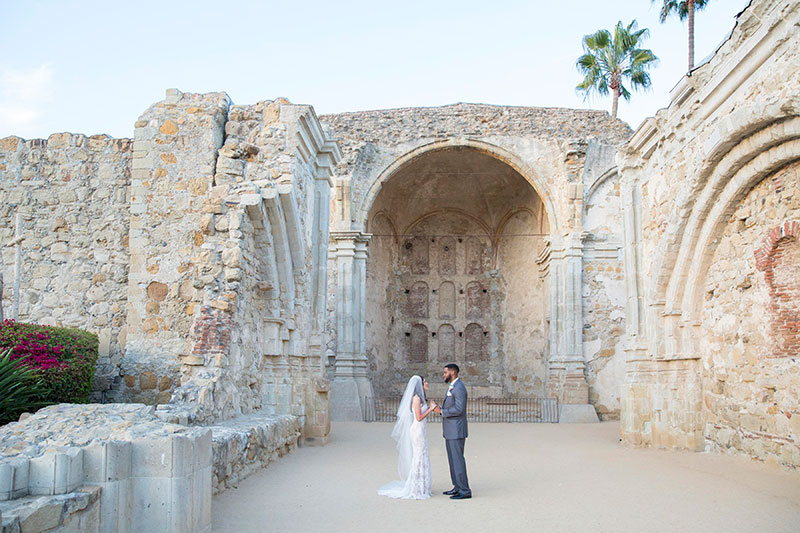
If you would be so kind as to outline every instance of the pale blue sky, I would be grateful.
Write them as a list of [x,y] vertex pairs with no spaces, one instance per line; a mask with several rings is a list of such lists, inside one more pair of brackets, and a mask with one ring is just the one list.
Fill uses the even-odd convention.
[[[658,7],[647,0],[478,1],[464,0],[385,2],[374,1],[307,2],[183,1],[0,0],[0,136],[44,137],[54,132],[106,133],[119,137],[131,137],[135,120],[151,104],[163,98],[165,88],[175,87],[188,92],[226,91],[238,105],[284,96],[293,102],[313,105],[318,113],[472,102],[495,104],[610,109],[610,98],[596,98],[587,103],[573,90],[581,78],[574,67],[584,34],[635,18],[652,32],[646,43],[662,61],[652,74],[653,88],[649,93],[635,93],[631,104],[621,103],[619,115],[633,127],[668,103],[668,93],[686,70],[686,26],[675,17],[663,25],[658,22]],[[696,62],[712,52],[734,25],[734,16],[748,4],[748,0],[714,0],[697,18]]]

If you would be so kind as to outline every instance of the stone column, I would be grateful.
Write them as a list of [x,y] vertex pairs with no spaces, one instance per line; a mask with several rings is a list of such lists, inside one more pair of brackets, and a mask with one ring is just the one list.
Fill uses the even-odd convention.
[[336,353],[334,378],[331,388],[331,400],[332,420],[363,420],[363,405],[366,398],[371,398],[373,394],[371,382],[368,375],[366,351],[366,261],[368,256],[367,247],[369,236],[359,232],[331,232],[332,252],[336,260],[337,281],[336,300]]
[[330,193],[333,182],[328,172],[318,174],[315,183],[313,230],[311,247],[312,257],[312,282],[311,329],[308,347],[308,356],[305,362],[305,371],[309,384],[306,388],[306,414],[302,440],[304,446],[325,444],[329,441],[330,425],[330,384],[325,375],[325,363],[323,355],[323,347],[325,343],[325,316],[327,304],[328,249],[326,245],[329,241]]
[[594,407],[589,404],[589,388],[585,377],[582,341],[582,272],[583,248],[580,233],[576,232],[554,242],[552,246],[550,270],[551,276],[550,296],[551,300],[550,347],[551,351],[549,363],[548,393],[559,398],[559,421],[569,423],[599,421]]
[[619,161],[620,185],[620,192],[623,220],[623,245],[626,291],[626,332],[625,337],[626,371],[620,394],[620,435],[624,443],[638,446],[652,444],[652,380],[657,374],[657,366],[649,355],[646,317],[649,312],[645,305],[642,272],[641,243],[641,202],[639,185],[641,170],[638,159],[621,157]]

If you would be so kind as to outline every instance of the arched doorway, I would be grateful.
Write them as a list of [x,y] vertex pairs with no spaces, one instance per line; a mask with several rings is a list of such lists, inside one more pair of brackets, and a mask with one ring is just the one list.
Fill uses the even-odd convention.
[[434,384],[444,363],[456,361],[474,393],[491,395],[512,394],[545,396],[548,372],[550,295],[547,258],[551,220],[542,198],[524,176],[510,164],[473,146],[447,145],[421,153],[392,169],[366,208],[366,232],[370,237],[366,274],[366,352],[375,396],[399,394],[411,374],[427,375]]

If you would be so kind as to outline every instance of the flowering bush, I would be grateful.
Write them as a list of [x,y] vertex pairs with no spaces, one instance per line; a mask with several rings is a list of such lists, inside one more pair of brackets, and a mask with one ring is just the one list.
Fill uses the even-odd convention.
[[98,349],[98,340],[96,335],[76,328],[67,328],[21,323],[6,319],[0,326],[0,349],[11,349],[11,360],[20,359],[26,365],[37,370],[41,378],[43,394],[42,401],[48,403],[87,403],[92,388]]

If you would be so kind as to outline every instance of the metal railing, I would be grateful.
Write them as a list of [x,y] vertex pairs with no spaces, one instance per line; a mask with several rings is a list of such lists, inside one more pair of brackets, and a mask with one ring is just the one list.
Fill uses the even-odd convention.
[[[558,423],[558,403],[556,398],[529,398],[507,397],[503,398],[483,397],[476,397],[467,399],[467,420],[472,422],[507,423]],[[395,422],[400,401],[399,397],[386,398],[372,397],[365,397],[362,410],[365,422]],[[432,422],[441,422],[441,416],[433,414],[426,418]]]

